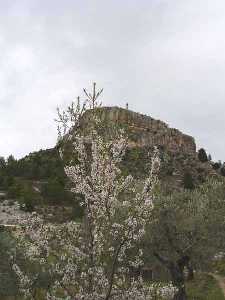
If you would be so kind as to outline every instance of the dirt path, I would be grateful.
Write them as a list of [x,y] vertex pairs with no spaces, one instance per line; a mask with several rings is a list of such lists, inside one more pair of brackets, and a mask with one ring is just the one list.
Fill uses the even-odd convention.
[[219,276],[221,275],[213,274],[209,274],[212,276],[216,279],[219,285],[223,292],[225,298],[225,277]]

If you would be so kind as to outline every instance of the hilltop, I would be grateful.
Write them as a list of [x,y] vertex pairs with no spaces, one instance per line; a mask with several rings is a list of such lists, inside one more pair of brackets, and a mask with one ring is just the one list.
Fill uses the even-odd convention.
[[[179,130],[171,127],[163,121],[155,119],[149,116],[126,109],[118,107],[102,107],[98,108],[99,116],[103,122],[126,128],[129,138],[128,149],[123,166],[124,172],[131,173],[134,177],[142,179],[146,175],[148,168],[148,153],[152,151],[153,147],[157,146],[160,152],[161,164],[160,178],[164,189],[167,191],[183,187],[188,188],[193,188],[204,181],[209,176],[218,176],[209,161],[203,163],[199,161],[196,149],[196,145],[194,137],[188,135],[183,133]],[[82,128],[86,129],[91,119],[92,111],[88,110],[85,114],[81,124]]]
[[[154,146],[157,146],[160,152],[161,164],[160,175],[159,175],[162,187],[165,192],[170,192],[175,189],[186,188],[192,189],[205,181],[208,176],[218,176],[216,171],[212,167],[212,163],[208,161],[204,162],[199,161],[196,151],[196,146],[194,138],[181,132],[177,129],[171,128],[164,122],[153,118],[130,110],[117,107],[102,107],[98,108],[101,119],[105,121],[124,127],[128,133],[129,141],[128,149],[124,160],[121,167],[124,174],[132,174],[136,179],[141,180],[146,176],[149,165],[149,159],[148,154],[152,151]],[[26,208],[30,210],[38,204],[44,205],[44,204],[60,206],[71,206],[71,195],[68,189],[68,182],[64,173],[63,163],[60,159],[56,144],[54,148],[31,153],[20,160],[15,160],[12,156],[6,161],[2,160],[0,170],[0,185],[2,189],[7,191],[10,198],[19,198],[21,203],[25,203]],[[91,117],[92,111],[88,109],[85,113],[80,126],[85,130],[88,126]],[[80,212],[77,206],[73,210]],[[103,130],[107,131],[107,127]]]
[[[170,128],[167,124],[162,121],[154,119],[152,117],[135,112],[130,110],[117,107],[102,107],[98,108],[99,114],[103,121],[111,122],[119,125],[123,125],[128,127],[129,135],[130,140],[129,145],[130,148],[137,147],[143,148],[144,147],[149,147],[156,146],[162,149],[166,149],[174,153],[179,152],[195,155],[196,151],[196,146],[194,138],[188,135],[184,134],[179,130],[174,128]],[[86,112],[85,123],[84,121],[83,127],[88,126],[89,116],[92,112],[90,110]]]

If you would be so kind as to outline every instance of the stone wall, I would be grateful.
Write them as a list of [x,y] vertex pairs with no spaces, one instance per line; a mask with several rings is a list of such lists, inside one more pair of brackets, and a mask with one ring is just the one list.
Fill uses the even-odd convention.
[[191,154],[196,154],[196,145],[193,137],[184,134],[178,130],[170,127],[165,123],[159,120],[156,120],[148,116],[125,109],[117,107],[103,107],[100,109],[101,119],[109,121],[121,125],[127,125],[131,133],[131,137],[129,145],[130,147],[134,147],[139,146],[139,147],[150,146],[161,146],[172,152],[176,152],[180,151]]

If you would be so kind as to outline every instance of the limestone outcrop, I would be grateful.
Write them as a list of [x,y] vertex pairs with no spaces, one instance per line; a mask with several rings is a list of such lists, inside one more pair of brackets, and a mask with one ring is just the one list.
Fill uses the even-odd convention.
[[130,110],[117,107],[103,107],[99,109],[100,113],[101,119],[106,121],[110,121],[116,124],[128,126],[130,134],[130,138],[129,147],[148,147],[155,146],[162,147],[172,152],[182,152],[190,154],[196,154],[196,146],[194,138],[188,135],[184,134],[178,130],[170,127],[165,123],[159,120],[156,120],[149,116],[134,112]]

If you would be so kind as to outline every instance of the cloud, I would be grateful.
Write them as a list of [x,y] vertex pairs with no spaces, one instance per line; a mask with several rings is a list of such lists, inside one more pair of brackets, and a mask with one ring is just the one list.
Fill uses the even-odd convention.
[[225,159],[223,152],[225,144],[223,140],[224,124],[223,119],[225,88],[223,81],[225,73],[225,42],[223,36],[225,4],[223,0],[208,1],[210,0],[189,1],[181,0],[168,1],[164,0],[87,1],[57,0],[19,0],[11,2],[3,1],[0,5],[0,109],[1,114],[0,129],[0,155],[8,155],[12,152],[16,157],[20,157],[32,151],[53,146],[56,140],[56,128],[54,121],[57,106],[65,106],[81,93],[82,87],[88,87],[94,79],[104,90],[104,104],[125,106],[128,101],[131,109],[159,118],[195,137],[198,145],[206,148],[215,159]]

